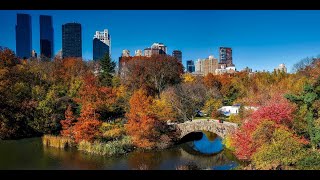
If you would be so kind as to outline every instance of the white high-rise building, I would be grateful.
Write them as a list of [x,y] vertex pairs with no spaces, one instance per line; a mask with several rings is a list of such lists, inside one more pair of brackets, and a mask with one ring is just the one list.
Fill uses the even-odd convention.
[[196,62],[195,67],[195,72],[198,73],[203,72],[203,61],[200,59],[199,58]]
[[110,35],[108,31],[108,29],[104,29],[104,31],[96,31],[96,35],[95,33],[94,38],[97,38],[98,39],[109,46],[109,53],[111,56],[111,39]]
[[277,68],[274,69],[280,71],[287,73],[287,69],[284,63],[280,64]]
[[[167,53],[167,46],[166,46],[162,43],[155,42],[157,43],[153,43],[153,46],[152,44],[151,49],[157,49],[162,50],[166,55]],[[160,54],[162,54],[161,52]]]

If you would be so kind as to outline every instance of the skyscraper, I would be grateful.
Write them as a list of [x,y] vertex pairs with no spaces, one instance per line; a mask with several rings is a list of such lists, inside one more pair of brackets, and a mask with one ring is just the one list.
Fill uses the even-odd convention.
[[103,29],[105,30],[101,32],[97,31],[96,32],[95,36],[94,34],[93,43],[93,60],[99,60],[103,58],[106,53],[110,53],[108,54],[111,55],[110,51],[111,49],[111,40],[109,32],[108,34],[108,29]]
[[32,46],[32,35],[31,16],[28,14],[17,14],[17,24],[15,28],[16,28],[16,53],[18,57],[23,58],[28,58],[31,56]]
[[194,62],[193,60],[187,60],[186,68],[187,72],[190,72],[191,73],[195,71],[195,67]]
[[176,58],[177,58],[178,61],[182,62],[182,52],[179,50],[175,50],[172,52],[172,56]]
[[62,54],[63,58],[68,57],[82,57],[82,41],[81,24],[77,23],[68,23],[63,25],[62,26]]
[[220,62],[218,63],[222,64],[226,64],[228,66],[235,66],[233,65],[232,56],[232,49],[227,47],[220,47],[219,56],[220,54]]
[[44,56],[48,58],[52,58],[53,56],[53,36],[54,32],[52,22],[52,16],[42,15],[40,15],[40,52],[41,56]]

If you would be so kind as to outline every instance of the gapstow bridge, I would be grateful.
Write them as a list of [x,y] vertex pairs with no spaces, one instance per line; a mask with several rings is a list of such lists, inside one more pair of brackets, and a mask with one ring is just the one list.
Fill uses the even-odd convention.
[[226,138],[225,137],[230,134],[233,134],[238,127],[239,126],[235,123],[225,122],[222,123],[218,121],[220,120],[208,119],[199,119],[191,121],[187,121],[183,123],[167,123],[176,131],[180,131],[179,137],[180,139],[184,137],[186,135],[193,132],[208,131],[216,134],[222,138]]

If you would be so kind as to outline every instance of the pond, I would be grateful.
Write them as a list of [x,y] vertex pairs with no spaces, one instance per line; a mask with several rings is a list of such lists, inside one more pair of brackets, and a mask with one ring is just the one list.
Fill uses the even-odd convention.
[[144,167],[144,169],[165,170],[174,170],[179,166],[189,164],[193,164],[202,169],[206,169],[227,170],[236,167],[240,162],[229,151],[224,149],[221,138],[210,132],[201,132],[202,135],[195,140],[185,142],[168,149],[155,151],[134,151],[125,155],[111,157],[107,157],[96,155],[92,155],[72,149],[67,149],[67,150],[50,147],[44,147],[40,138],[32,138],[17,140],[4,140],[0,141],[0,169],[37,169],[62,170],[85,169],[97,169],[120,170],[130,170],[139,169],[139,167]]

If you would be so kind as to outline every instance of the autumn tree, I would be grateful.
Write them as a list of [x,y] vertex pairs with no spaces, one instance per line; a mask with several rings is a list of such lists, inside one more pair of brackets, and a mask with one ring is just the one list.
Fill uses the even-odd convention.
[[158,119],[152,111],[152,105],[153,101],[151,96],[148,96],[145,90],[141,89],[135,91],[130,100],[130,111],[126,115],[128,119],[127,123],[126,128],[127,133],[133,137],[133,141],[136,146],[146,148],[153,148],[157,139],[160,135],[157,128],[159,123]]
[[31,99],[31,86],[27,81],[34,78],[33,74],[29,73],[27,68],[19,62],[18,58],[15,56],[14,52],[8,49],[2,49],[0,52],[0,118],[0,139],[5,139],[27,137],[37,134],[28,124],[28,123],[33,120],[32,116],[37,103]]
[[132,90],[135,90],[141,88],[147,88],[151,92],[160,97],[161,92],[168,86],[178,84],[181,80],[181,76],[183,72],[183,67],[181,63],[176,59],[170,56],[166,55],[154,55],[150,57],[136,57],[127,60],[123,60],[121,71],[122,76],[122,82]]
[[60,122],[62,126],[61,135],[64,136],[73,138],[73,127],[76,121],[76,117],[74,115],[72,111],[71,105],[70,104],[65,112],[65,120],[61,120]]
[[206,75],[203,80],[206,87],[209,88],[215,88],[220,91],[222,87],[222,83],[220,81],[220,75],[214,75],[211,73],[210,73]]
[[262,145],[258,152],[253,155],[253,162],[257,169],[274,169],[280,166],[289,166],[294,164],[305,155],[303,149],[303,145],[296,136],[285,127],[282,127],[275,129],[270,138],[269,142]]
[[110,117],[110,113],[112,114],[113,108],[112,110],[112,106],[116,101],[116,93],[114,89],[110,87],[106,87],[101,85],[98,80],[92,73],[87,73],[83,78],[83,83],[80,89],[79,90],[78,97],[74,98],[75,102],[76,102],[82,106],[87,106],[85,105],[90,104],[94,110],[94,112],[96,112],[100,114],[102,119],[106,119]]
[[[258,110],[254,111],[248,119],[244,120],[239,130],[234,134],[233,139],[235,150],[236,155],[239,159],[243,159],[250,160],[252,156],[261,145],[263,141],[267,139],[269,131],[266,129],[269,129],[272,131],[273,127],[277,125],[282,125],[286,127],[291,127],[293,119],[294,108],[289,102],[284,99],[278,99],[278,101],[274,100],[270,100],[268,104],[259,108]],[[264,127],[267,131],[254,132],[260,127]],[[264,121],[269,121],[274,122],[268,124]]]
[[16,57],[14,52],[11,50],[6,48],[4,49],[0,49],[0,68],[9,67],[15,66],[15,65],[19,63],[19,61],[17,57]]
[[302,91],[299,95],[289,94],[285,96],[292,102],[296,103],[298,105],[299,111],[298,109],[298,114],[304,114],[305,116],[301,119],[296,119],[299,121],[305,120],[304,121],[307,125],[305,131],[308,133],[304,133],[300,131],[303,135],[307,135],[308,138],[310,138],[312,147],[315,148],[319,147],[320,141],[320,122],[319,118],[320,100],[320,78],[318,78],[316,82],[311,85],[307,84],[304,88],[303,93]]
[[192,83],[197,79],[194,77],[195,76],[190,73],[186,73],[182,75],[184,76],[181,78],[183,78],[183,82],[186,83]]
[[172,108],[176,112],[178,121],[187,121],[192,119],[196,115],[197,111],[201,110],[204,106],[207,99],[214,98],[218,98],[219,96],[216,91],[207,90],[203,84],[201,83],[183,83],[173,87],[167,88],[164,92],[163,96],[167,97],[167,101]]
[[75,124],[73,128],[73,130],[75,142],[79,143],[80,141],[85,140],[91,142],[93,142],[99,135],[100,137],[100,133],[99,129],[101,125],[101,121],[98,120],[99,116],[99,114],[95,112],[95,109],[89,104],[85,104],[87,105],[82,106],[80,116],[77,120],[78,120]]
[[293,119],[294,106],[289,102],[286,100],[280,97],[279,99],[271,100],[270,101],[267,105],[261,107],[257,110],[253,112],[251,118],[254,119],[261,120],[265,119],[269,119],[274,121],[278,124],[283,124],[288,126],[289,127],[292,125]]

